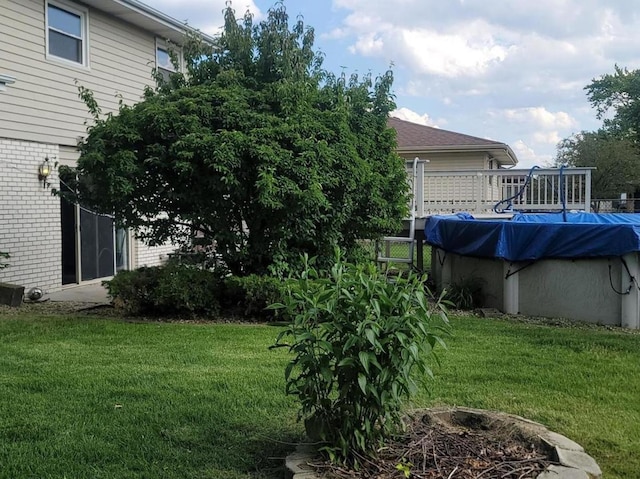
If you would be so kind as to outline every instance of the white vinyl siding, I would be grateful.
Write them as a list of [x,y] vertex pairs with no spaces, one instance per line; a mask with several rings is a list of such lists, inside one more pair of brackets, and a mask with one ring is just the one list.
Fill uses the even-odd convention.
[[456,171],[461,170],[486,169],[486,162],[487,154],[478,150],[477,152],[460,152],[432,153],[428,152],[416,154],[417,153],[403,153],[399,155],[408,160],[412,160],[417,156],[421,159],[430,161],[425,166],[426,171]]
[[91,59],[91,71],[61,62],[47,61],[46,52],[45,0],[10,0],[4,3],[0,16],[0,29],[3,33],[0,45],[0,72],[16,79],[15,83],[3,93],[0,120],[0,137],[71,146],[76,146],[78,138],[86,135],[86,122],[92,119],[83,102],[78,97],[78,84],[92,90],[104,114],[118,109],[118,94],[127,105],[140,101],[145,86],[154,84],[151,71],[155,64],[155,35],[109,16],[95,9],[90,9],[87,16],[91,42],[88,54]]
[[57,61],[67,62],[74,66],[81,66],[88,67],[88,12],[86,8],[76,8],[69,4],[56,1],[47,1],[45,13],[46,28],[45,35],[47,58]]

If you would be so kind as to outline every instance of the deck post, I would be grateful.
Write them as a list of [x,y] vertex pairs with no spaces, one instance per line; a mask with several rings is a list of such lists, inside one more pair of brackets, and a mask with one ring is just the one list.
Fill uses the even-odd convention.
[[[640,291],[638,287],[638,282],[640,282],[640,264],[638,251],[623,255],[622,259],[629,269],[629,273],[623,264],[621,275],[621,287],[624,291],[628,284],[630,286],[629,293],[621,296],[621,326],[632,329],[640,329]],[[629,275],[633,276],[630,279]]]
[[475,202],[475,212],[478,214],[483,212],[482,208],[483,204],[484,177],[483,172],[479,171],[476,173],[475,182],[476,193]]
[[503,270],[504,274],[503,278],[503,309],[505,314],[519,314],[519,272],[516,271],[518,267],[516,263],[512,263],[507,261],[503,261]]
[[592,173],[591,169],[586,169],[585,174],[585,211],[589,213],[592,212],[591,203],[591,187]]
[[416,218],[425,218],[425,165],[426,161],[422,160],[417,163],[417,173],[415,193],[416,195]]

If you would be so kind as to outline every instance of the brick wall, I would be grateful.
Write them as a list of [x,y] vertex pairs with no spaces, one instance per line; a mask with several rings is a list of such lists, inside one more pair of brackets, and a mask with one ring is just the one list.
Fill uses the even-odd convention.
[[153,247],[146,246],[144,243],[137,239],[135,241],[134,268],[145,266],[157,266],[163,264],[168,259],[168,255],[176,250],[176,246],[170,243],[166,243],[162,245]]
[[0,138],[0,251],[7,252],[12,256],[8,261],[10,266],[0,271],[0,281],[22,285],[26,288],[37,286],[49,293],[61,289],[61,235],[60,202],[58,197],[52,196],[50,188],[44,188],[42,182],[38,180],[38,167],[47,156],[50,160],[52,172],[48,182],[57,187],[57,176],[53,164],[58,156],[58,146],[54,145],[5,139]]

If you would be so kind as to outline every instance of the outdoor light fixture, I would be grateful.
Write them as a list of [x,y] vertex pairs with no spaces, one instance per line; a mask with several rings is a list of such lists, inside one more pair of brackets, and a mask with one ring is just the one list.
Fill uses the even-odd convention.
[[47,179],[49,176],[51,172],[51,168],[48,157],[45,157],[44,161],[42,162],[38,168],[38,179],[43,182],[43,188],[46,188],[47,183]]

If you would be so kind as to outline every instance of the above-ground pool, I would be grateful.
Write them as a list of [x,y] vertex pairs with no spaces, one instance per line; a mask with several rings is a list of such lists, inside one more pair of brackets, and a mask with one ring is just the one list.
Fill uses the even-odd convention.
[[429,217],[425,226],[426,242],[432,246],[432,275],[438,286],[442,287],[473,282],[481,285],[480,306],[500,309],[507,313],[568,318],[640,329],[640,214],[603,214],[581,213],[516,214],[511,218],[476,219],[466,212],[455,215]]

